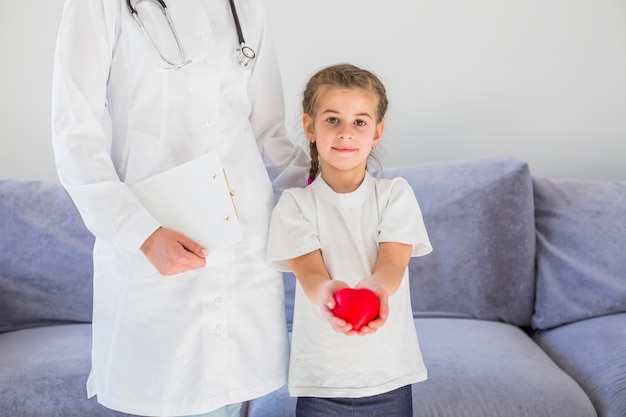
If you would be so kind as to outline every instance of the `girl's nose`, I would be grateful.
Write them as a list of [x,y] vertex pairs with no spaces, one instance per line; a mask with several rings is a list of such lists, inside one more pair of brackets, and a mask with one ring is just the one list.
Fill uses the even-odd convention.
[[344,140],[351,140],[353,137],[352,133],[348,132],[344,132],[339,134],[338,138]]

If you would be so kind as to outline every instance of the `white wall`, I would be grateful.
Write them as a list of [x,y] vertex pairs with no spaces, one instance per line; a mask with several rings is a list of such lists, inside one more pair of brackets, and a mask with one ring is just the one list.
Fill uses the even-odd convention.
[[56,179],[51,143],[50,126],[50,94],[53,56],[57,28],[61,14],[63,0],[0,0],[0,172],[0,177],[14,177],[28,179]]
[[[286,124],[298,144],[304,140],[299,127],[299,95],[308,76],[322,66],[346,61],[371,69],[386,82],[391,103],[382,153],[384,166],[500,155],[512,156],[528,161],[532,174],[555,178],[626,179],[626,3],[622,0],[397,0],[324,0],[308,1],[264,0],[276,40],[283,75],[287,108]],[[0,126],[3,133],[0,143],[0,176],[55,179],[49,131],[50,74],[55,33],[63,0],[0,0],[0,52],[3,64],[0,68]]]

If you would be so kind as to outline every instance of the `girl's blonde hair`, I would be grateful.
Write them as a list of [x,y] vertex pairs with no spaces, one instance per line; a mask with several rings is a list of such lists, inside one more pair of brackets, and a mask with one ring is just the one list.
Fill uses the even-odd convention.
[[[369,71],[355,66],[351,64],[338,64],[321,69],[311,77],[307,83],[303,92],[302,107],[303,113],[308,115],[314,118],[317,111],[320,94],[327,88],[338,88],[359,89],[373,92],[377,96],[378,100],[376,115],[376,119],[377,123],[383,120],[387,110],[388,104],[385,87],[376,75]],[[311,166],[309,174],[309,181],[314,180],[319,172],[320,168],[319,161],[319,156],[315,142],[309,141],[310,154],[311,158]]]

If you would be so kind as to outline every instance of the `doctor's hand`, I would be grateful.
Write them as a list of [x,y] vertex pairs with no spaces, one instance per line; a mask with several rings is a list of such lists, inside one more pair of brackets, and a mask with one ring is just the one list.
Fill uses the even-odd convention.
[[140,248],[147,258],[156,268],[161,275],[174,275],[179,273],[204,267],[207,264],[205,259],[208,254],[206,250],[199,244],[184,235],[173,230],[161,227],[148,237]]

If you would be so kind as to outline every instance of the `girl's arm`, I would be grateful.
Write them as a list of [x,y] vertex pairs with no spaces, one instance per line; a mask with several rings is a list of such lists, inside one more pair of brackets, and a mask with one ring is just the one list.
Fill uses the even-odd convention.
[[358,334],[368,334],[376,331],[383,326],[387,319],[389,312],[388,297],[394,294],[400,285],[411,256],[412,246],[413,245],[393,242],[382,242],[379,246],[379,251],[377,259],[372,275],[366,278],[359,283],[356,287],[372,289],[378,296],[380,301],[379,314],[377,318],[361,328]]
[[347,334],[355,334],[350,324],[334,315],[332,311],[335,305],[334,293],[340,289],[348,286],[345,282],[332,279],[329,274],[323,261],[321,252],[319,249],[292,259],[288,261],[291,268],[303,289],[306,295],[315,305],[319,305],[323,316],[327,319],[335,331]]

